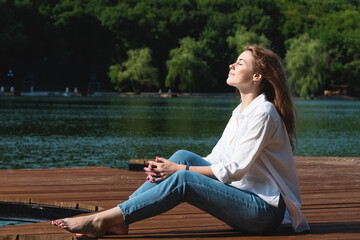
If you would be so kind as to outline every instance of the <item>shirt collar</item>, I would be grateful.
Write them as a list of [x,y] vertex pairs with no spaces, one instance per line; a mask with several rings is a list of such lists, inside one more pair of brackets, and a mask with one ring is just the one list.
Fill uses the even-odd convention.
[[237,116],[246,116],[251,112],[260,104],[266,101],[267,101],[265,93],[262,93],[251,102],[245,109],[242,113],[240,111],[242,103],[239,104],[233,111],[232,115],[236,117]]

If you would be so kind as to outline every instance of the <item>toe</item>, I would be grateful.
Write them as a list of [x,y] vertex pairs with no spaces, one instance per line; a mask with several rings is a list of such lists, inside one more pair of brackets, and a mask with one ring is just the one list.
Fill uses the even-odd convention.
[[55,226],[57,226],[66,230],[68,230],[68,226],[66,222],[62,219],[58,220],[51,221],[53,222],[51,223]]
[[50,223],[55,226],[59,226],[60,228],[60,226],[65,224],[64,223],[62,220],[54,220]]

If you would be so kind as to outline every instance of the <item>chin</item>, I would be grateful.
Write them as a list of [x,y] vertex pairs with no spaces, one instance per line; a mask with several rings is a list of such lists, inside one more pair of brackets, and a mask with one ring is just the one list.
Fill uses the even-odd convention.
[[226,81],[227,85],[232,86],[234,85],[232,84],[230,79],[228,78]]

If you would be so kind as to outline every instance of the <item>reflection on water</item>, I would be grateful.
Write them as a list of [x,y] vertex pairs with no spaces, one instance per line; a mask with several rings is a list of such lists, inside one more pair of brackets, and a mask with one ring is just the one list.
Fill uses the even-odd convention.
[[[236,98],[151,98],[139,97],[135,98],[101,97],[64,98],[60,97],[0,97],[0,169],[35,168],[51,168],[100,165],[126,169],[130,158],[152,158],[156,156],[168,157],[175,151],[179,149],[186,149],[197,153],[203,156],[207,155],[219,138],[233,110],[240,101]],[[300,100],[295,102],[298,118],[297,128],[298,144],[295,155],[324,156],[359,156],[360,128],[360,101],[312,100]]]

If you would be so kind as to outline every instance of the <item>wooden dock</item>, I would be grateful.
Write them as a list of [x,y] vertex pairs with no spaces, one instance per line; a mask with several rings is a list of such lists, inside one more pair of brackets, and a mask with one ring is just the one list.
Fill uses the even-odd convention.
[[[311,231],[299,234],[294,233],[289,225],[282,225],[275,233],[265,236],[252,236],[232,231],[227,225],[190,205],[185,203],[164,214],[131,225],[129,235],[106,235],[102,239],[197,239],[360,239],[360,157],[343,158],[333,157],[296,157],[295,159],[300,180],[303,203],[303,212],[310,224]],[[131,193],[144,182],[145,174],[140,172],[112,169],[104,167],[87,167],[82,168],[19,170],[0,170],[0,201],[59,206],[67,208],[97,210],[110,208],[126,200]],[[50,221],[14,226],[0,227],[0,239],[13,240],[43,240],[47,239],[62,240],[76,239],[74,235],[69,233],[62,229],[51,226]]]

